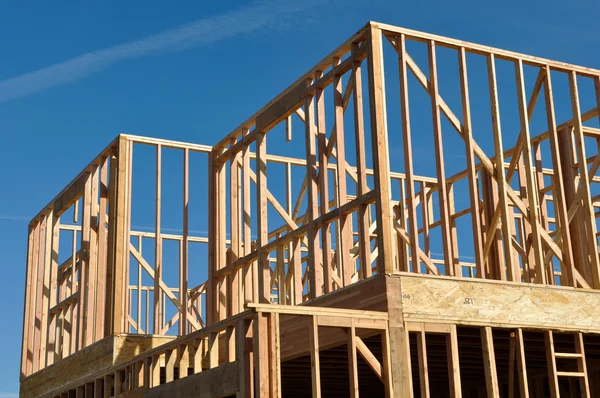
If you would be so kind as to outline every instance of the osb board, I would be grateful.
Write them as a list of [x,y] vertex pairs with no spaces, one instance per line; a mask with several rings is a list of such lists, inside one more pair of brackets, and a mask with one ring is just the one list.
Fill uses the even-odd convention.
[[112,366],[113,356],[113,341],[115,337],[110,336],[99,341],[65,359],[37,372],[21,381],[20,388],[20,398],[35,398],[49,393],[68,384],[88,377]]
[[385,275],[376,275],[366,280],[355,283],[351,285],[308,301],[304,302],[303,305],[323,307],[350,309],[356,309],[376,311],[387,311],[386,286]]
[[175,381],[146,390],[144,394],[144,398],[193,398],[197,397],[208,398],[212,398],[225,397],[235,395],[239,388],[239,363],[235,361],[217,367],[212,369],[203,371]]
[[76,382],[84,380],[105,371],[112,366],[123,362],[141,353],[173,340],[174,337],[166,336],[120,335],[107,337],[91,345],[69,357],[22,380],[20,388],[22,398],[37,397],[47,394]]
[[118,394],[115,398],[144,398],[144,394],[146,390],[142,388],[137,388],[133,390],[128,392]]
[[161,345],[165,344],[174,340],[176,336],[163,336],[141,335],[120,335],[115,341],[114,360],[113,364],[117,365],[138,355],[145,351],[155,348]]
[[425,322],[449,322],[467,325],[483,325],[505,327],[549,328],[567,330],[580,330],[600,332],[600,292],[590,290],[482,280],[424,276],[402,274],[391,277],[397,285],[397,291],[401,292],[402,312],[406,321]]

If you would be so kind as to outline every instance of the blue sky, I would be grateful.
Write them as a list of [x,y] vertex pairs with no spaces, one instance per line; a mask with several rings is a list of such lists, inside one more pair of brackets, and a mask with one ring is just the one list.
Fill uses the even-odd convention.
[[27,222],[117,134],[123,132],[208,144],[213,144],[297,78],[301,74],[370,19],[587,66],[600,67],[597,24],[600,16],[600,4],[591,0],[502,1],[392,1],[308,0],[302,3],[270,0],[259,2],[226,1],[222,2],[106,1],[20,2],[7,0],[0,5],[0,126],[0,247],[3,275],[0,279],[0,318],[5,322],[0,333],[4,354],[0,364],[0,398],[17,397],[21,337]]

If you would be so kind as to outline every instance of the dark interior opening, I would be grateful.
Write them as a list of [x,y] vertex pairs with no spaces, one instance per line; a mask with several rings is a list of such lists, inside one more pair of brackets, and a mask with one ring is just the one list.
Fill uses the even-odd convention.
[[[462,390],[462,395],[466,398],[478,398],[487,396],[481,328],[477,327],[458,327],[457,334]],[[545,332],[541,331],[523,330],[523,337],[529,393],[530,398],[544,398],[550,396],[547,355]],[[492,328],[492,332],[497,375],[501,398],[508,398],[512,368],[513,397],[520,397],[515,329]],[[349,397],[348,353],[346,344],[320,351],[322,396]],[[450,387],[448,369],[447,334],[426,332],[426,342],[430,396],[442,398],[450,397]],[[311,397],[311,357],[307,355],[282,363],[282,391],[284,397]],[[600,335],[586,334],[584,338],[584,345],[591,396],[600,396]],[[360,396],[385,397],[384,385],[362,356],[357,353]],[[421,390],[418,355],[417,333],[409,332],[414,396],[421,396]],[[555,353],[576,353],[575,333],[553,332]],[[560,396],[576,398],[583,396],[578,378],[560,376],[559,381]],[[381,363],[382,359],[381,339],[379,335],[363,339],[366,345]],[[577,361],[572,358],[556,358],[557,371],[577,372]]]
[[[344,344],[330,349],[320,351],[321,385],[322,397],[349,397],[348,346]],[[306,355],[289,361],[282,362],[281,369],[282,397],[312,397],[311,366],[310,356]],[[360,396],[379,397],[385,396],[383,383],[360,354],[357,354],[357,361],[359,385]],[[377,336],[362,339],[381,364],[382,359],[381,338],[378,334]]]

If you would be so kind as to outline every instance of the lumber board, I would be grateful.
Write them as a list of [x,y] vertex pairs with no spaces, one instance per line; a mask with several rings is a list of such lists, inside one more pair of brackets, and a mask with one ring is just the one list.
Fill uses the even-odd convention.
[[147,336],[122,335],[118,336],[109,336],[98,341],[81,350],[64,360],[55,363],[36,373],[25,378],[21,382],[20,397],[25,398],[37,398],[78,380],[83,379],[106,370],[113,366],[124,362],[143,352],[157,347],[175,338],[171,336]]
[[402,293],[402,313],[407,321],[455,323],[465,325],[507,326],[534,328],[554,328],[562,330],[575,330],[600,331],[600,321],[597,316],[600,303],[600,292],[563,287],[516,283],[474,279],[442,278],[414,275],[399,274],[391,277]]
[[554,70],[565,71],[569,71],[574,70],[586,76],[593,77],[600,75],[600,70],[547,59],[530,55],[507,50],[442,36],[395,26],[374,21],[370,21],[367,25],[375,26],[388,34],[402,34],[411,39],[424,42],[433,40],[445,47],[454,49],[458,49],[464,47],[473,53],[483,55],[496,54],[496,58],[512,61],[520,59],[526,64],[536,66],[541,66],[550,65]]
[[165,384],[149,389],[144,394],[144,398],[188,398],[195,397],[218,398],[234,395],[239,390],[239,363],[236,361],[221,365],[217,367]]

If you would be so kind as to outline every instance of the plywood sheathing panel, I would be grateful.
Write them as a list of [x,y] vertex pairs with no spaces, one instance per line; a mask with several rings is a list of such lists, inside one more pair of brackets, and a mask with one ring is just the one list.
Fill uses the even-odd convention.
[[479,280],[475,279],[442,278],[402,274],[393,276],[402,292],[402,312],[406,321],[417,322],[441,322],[468,325],[482,325],[502,327],[549,328],[564,330],[582,330],[600,333],[600,293],[594,290]]
[[22,380],[20,398],[38,397],[68,385],[106,371],[110,367],[126,361],[143,352],[159,346],[176,338],[171,336],[122,335],[107,337],[85,348],[62,361],[56,363]]
[[235,395],[238,389],[239,381],[239,364],[237,361],[225,364],[175,381],[147,390],[144,395],[145,398],[178,398],[199,397],[214,398]]

